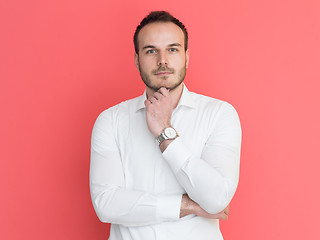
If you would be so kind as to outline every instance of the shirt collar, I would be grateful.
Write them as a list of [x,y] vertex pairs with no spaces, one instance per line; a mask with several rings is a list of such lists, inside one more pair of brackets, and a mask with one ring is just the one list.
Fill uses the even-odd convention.
[[[192,96],[192,95],[187,88],[185,84],[183,84],[183,89],[182,94],[179,101],[177,106],[176,109],[180,106],[186,106],[192,108],[196,108],[196,105]],[[138,99],[136,107],[136,111],[137,111],[146,107],[144,103],[147,98],[146,91],[146,89],[142,95],[138,97]]]

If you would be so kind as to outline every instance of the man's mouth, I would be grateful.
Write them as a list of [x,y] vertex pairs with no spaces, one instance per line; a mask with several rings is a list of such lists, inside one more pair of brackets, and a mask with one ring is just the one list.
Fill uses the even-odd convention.
[[168,75],[173,73],[171,72],[163,71],[165,72],[158,72],[154,74],[157,75],[161,75],[159,76],[164,75]]

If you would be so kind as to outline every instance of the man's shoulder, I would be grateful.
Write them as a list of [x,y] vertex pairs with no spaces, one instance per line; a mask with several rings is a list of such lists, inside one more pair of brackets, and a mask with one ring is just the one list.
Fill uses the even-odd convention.
[[108,132],[117,135],[118,130],[126,132],[125,130],[128,125],[130,122],[134,113],[139,105],[138,102],[144,99],[142,98],[137,97],[130,99],[119,103],[104,110],[98,115],[94,124],[94,128],[92,129],[99,129],[103,131],[104,132]]
[[192,98],[197,107],[205,107],[214,108],[219,107],[223,104],[228,102],[216,98],[209,96],[193,92],[190,92],[190,95]]
[[143,96],[141,95],[136,97],[135,97],[121,102],[106,109],[99,114],[102,115],[114,115],[112,116],[119,115],[124,115],[128,114],[133,111],[137,110],[139,108],[139,104],[141,104],[142,98]]

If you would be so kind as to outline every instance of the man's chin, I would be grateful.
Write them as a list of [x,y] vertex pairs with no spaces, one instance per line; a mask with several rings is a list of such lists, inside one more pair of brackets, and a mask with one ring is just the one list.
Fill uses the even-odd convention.
[[160,90],[160,88],[164,87],[165,88],[170,91],[171,91],[177,88],[180,84],[179,85],[171,86],[165,86],[165,85],[158,87],[150,87],[149,85],[149,88],[156,92]]
[[163,87],[166,88],[166,89],[171,91],[175,89],[180,86],[183,82],[183,80],[179,82],[174,84],[175,83],[171,84],[168,82],[164,82],[161,84],[157,85],[153,85],[148,82],[144,81],[145,85],[150,89],[155,92],[159,91],[159,89]]
[[180,83],[170,87],[166,87],[167,89],[171,91],[177,88],[183,84],[183,81],[181,82]]

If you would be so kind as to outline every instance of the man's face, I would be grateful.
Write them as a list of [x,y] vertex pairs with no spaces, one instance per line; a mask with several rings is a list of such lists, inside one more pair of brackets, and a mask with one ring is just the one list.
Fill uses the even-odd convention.
[[179,86],[184,80],[189,59],[188,52],[184,48],[184,33],[178,26],[170,22],[157,22],[148,24],[142,28],[138,35],[139,55],[135,53],[135,64],[140,73],[142,79],[147,87],[154,91],[158,91],[159,88],[163,87],[172,90]]

